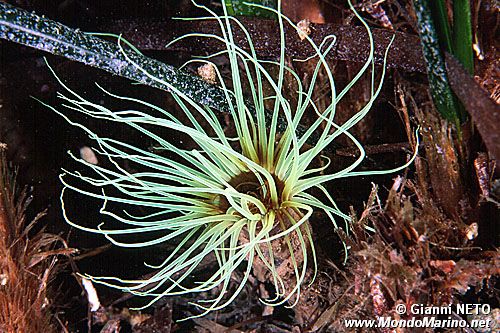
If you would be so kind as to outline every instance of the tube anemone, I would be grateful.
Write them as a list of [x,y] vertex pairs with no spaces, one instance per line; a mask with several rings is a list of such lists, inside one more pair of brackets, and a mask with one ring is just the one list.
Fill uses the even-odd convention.
[[[249,4],[275,13],[278,21],[281,52],[278,62],[258,60],[249,33],[236,18],[229,16],[223,3],[224,14],[220,17],[206,7],[194,4],[210,13],[209,18],[219,23],[220,35],[191,33],[176,39],[172,43],[190,37],[218,39],[226,47],[216,54],[228,57],[231,74],[230,80],[224,80],[217,66],[208,58],[192,60],[212,66],[228,101],[230,120],[235,124],[236,138],[228,138],[213,110],[199,104],[169,83],[157,78],[128,57],[120,37],[118,43],[127,60],[151,79],[168,87],[185,120],[181,121],[179,116],[143,100],[116,95],[97,85],[105,94],[132,106],[127,110],[113,110],[87,100],[59,81],[69,95],[58,94],[67,110],[63,112],[47,105],[71,124],[84,130],[95,143],[95,149],[101,157],[108,160],[110,167],[93,164],[70,154],[75,160],[91,169],[94,176],[64,170],[60,178],[64,186],[61,196],[64,217],[69,224],[79,229],[101,235],[117,246],[137,248],[175,241],[177,245],[159,265],[153,266],[155,273],[143,280],[129,280],[112,277],[85,276],[93,281],[137,295],[151,297],[144,308],[165,296],[217,290],[219,295],[214,299],[198,301],[197,305],[206,312],[223,308],[233,300],[243,288],[254,266],[266,269],[265,278],[273,282],[277,292],[276,299],[262,301],[272,305],[288,302],[293,306],[297,302],[311,262],[315,273],[317,260],[308,219],[315,210],[324,211],[337,229],[337,222],[342,221],[347,225],[349,216],[340,211],[324,186],[326,182],[345,177],[393,172],[404,168],[411,162],[392,170],[368,172],[353,171],[365,157],[363,147],[348,131],[366,115],[380,91],[385,72],[382,68],[380,83],[375,82],[373,55],[373,40],[368,26],[361,20],[368,32],[371,46],[368,59],[354,79],[337,94],[333,75],[325,58],[335,42],[335,36],[329,36],[318,46],[306,35],[304,40],[314,48],[317,62],[308,88],[304,88],[296,72],[285,64],[285,46],[284,26],[288,24],[299,31],[297,26],[277,10]],[[98,135],[90,129],[70,118],[70,112],[77,112],[96,119],[124,124],[148,137],[161,150],[168,151],[168,155],[138,147],[133,144]],[[92,228],[73,222],[65,212],[64,198],[68,190],[102,200],[100,212],[104,218],[114,220],[120,224],[120,229],[106,227],[106,222]],[[360,155],[352,165],[334,173],[327,173],[327,166],[314,167],[313,162],[330,143],[341,135],[346,135],[359,149]],[[368,69],[372,69],[370,99],[364,107],[342,124],[335,123],[336,104]],[[327,75],[331,103],[321,112],[311,97],[320,71]],[[206,257],[215,255],[217,267],[206,280],[193,286],[186,280]],[[196,145],[196,149],[179,148],[158,133],[165,129],[189,136]],[[293,109],[285,97],[284,75],[294,77],[297,87],[297,105]],[[315,110],[318,117],[300,138],[296,130],[304,117],[306,110]],[[244,273],[236,288],[228,293],[232,272],[243,266]],[[233,40],[233,31],[236,27],[246,34],[247,51]],[[314,134],[319,133],[317,143],[311,147],[305,143]],[[285,256],[292,267],[286,273],[280,264]],[[324,196],[318,199],[307,190],[317,187]],[[133,239],[136,234],[153,235],[150,239],[139,241]],[[286,120],[285,131],[278,132],[278,119]],[[145,214],[130,213],[134,206]],[[265,107],[265,100],[273,104],[268,112]],[[264,87],[270,87],[272,93],[265,93]],[[125,162],[136,171],[124,167]]]

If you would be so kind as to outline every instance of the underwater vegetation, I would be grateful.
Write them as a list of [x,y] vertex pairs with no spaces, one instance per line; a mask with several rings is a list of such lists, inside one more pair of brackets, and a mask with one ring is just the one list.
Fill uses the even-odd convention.
[[70,256],[76,253],[76,249],[69,248],[62,237],[37,228],[46,213],[41,211],[32,220],[27,216],[26,211],[31,201],[31,197],[26,188],[20,188],[16,179],[16,171],[10,169],[5,155],[5,146],[0,145],[0,281],[1,288],[0,299],[0,332],[52,332],[54,328],[51,321],[51,312],[53,304],[47,299],[55,296],[55,292],[46,287],[52,282],[57,272],[61,270],[62,266],[56,257]]
[[[289,25],[300,32],[300,28],[282,14],[278,3],[277,10],[254,4],[247,4],[275,14],[280,30],[280,57],[275,61],[258,59],[249,34],[238,19],[229,15],[224,3],[222,16],[201,5],[195,5],[206,10],[209,15],[200,19],[217,21],[220,28],[220,34],[190,33],[171,42],[191,37],[215,39],[224,44],[224,49],[209,57],[190,60],[212,69],[227,101],[230,121],[234,126],[236,137],[228,137],[215,110],[194,100],[175,85],[155,76],[128,55],[136,50],[119,36],[116,41],[126,61],[151,80],[167,87],[181,112],[181,116],[140,99],[117,95],[97,85],[108,96],[128,105],[126,109],[109,109],[98,102],[88,101],[58,78],[67,95],[59,94],[64,110],[44,104],[73,125],[84,130],[95,143],[94,148],[99,160],[107,160],[105,164],[91,163],[70,153],[71,158],[88,168],[92,173],[64,170],[60,177],[64,187],[60,197],[65,220],[76,228],[103,236],[118,247],[139,248],[170,242],[176,246],[161,263],[146,263],[154,272],[144,279],[125,279],[109,276],[84,276],[92,281],[148,298],[142,308],[148,307],[162,297],[217,290],[218,296],[212,299],[198,300],[196,305],[202,310],[201,315],[224,307],[235,299],[243,288],[255,266],[266,269],[266,279],[274,285],[276,297],[261,301],[270,305],[288,304],[293,307],[298,301],[304,284],[313,282],[317,266],[312,231],[308,221],[314,211],[323,212],[335,227],[347,230],[350,217],[339,209],[323,184],[342,178],[395,172],[409,166],[418,150],[406,164],[392,170],[356,171],[365,157],[363,146],[349,131],[369,112],[381,89],[385,74],[385,67],[380,70],[380,80],[376,80],[373,40],[368,26],[355,11],[368,33],[371,47],[369,57],[350,83],[338,92],[333,73],[325,57],[335,44],[336,36],[330,35],[318,46],[305,34],[303,42],[311,45],[315,51],[316,64],[309,83],[306,87],[292,67],[287,65],[284,26]],[[75,113],[103,121],[125,125],[137,131],[154,143],[153,149],[146,149],[134,144],[99,135],[75,119]],[[356,82],[369,70],[371,77],[371,89],[368,102],[346,121],[336,123],[336,106]],[[100,211],[103,221],[92,227],[72,219],[65,207],[65,199],[76,194],[87,196],[103,201]],[[329,160],[321,154],[335,139],[345,135],[358,148],[359,153],[355,161],[346,168],[332,172]],[[312,96],[319,73],[328,79],[330,104],[323,108],[317,105]],[[209,256],[216,257],[217,267],[204,281],[189,283],[193,271]],[[197,148],[180,147],[160,134],[168,131],[191,137]],[[224,56],[228,59],[231,78],[225,78],[216,64],[211,61],[212,56]],[[294,107],[287,99],[285,76],[293,76],[297,89]],[[296,131],[308,110],[316,113],[317,117],[301,136]],[[249,52],[233,39],[234,29],[242,30],[247,37]],[[233,271],[243,268],[244,273],[236,288],[231,288]],[[315,146],[306,143],[313,136],[317,136]],[[279,131],[280,120],[285,122],[284,131]],[[283,267],[284,258],[291,266]]]

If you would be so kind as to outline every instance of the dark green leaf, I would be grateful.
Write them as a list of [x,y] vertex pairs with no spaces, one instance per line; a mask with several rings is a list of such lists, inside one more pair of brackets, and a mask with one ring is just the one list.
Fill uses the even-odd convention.
[[449,85],[443,55],[440,49],[439,36],[434,23],[431,12],[430,0],[413,0],[414,7],[417,18],[419,33],[421,40],[424,55],[426,62],[430,89],[434,104],[439,113],[446,119],[453,122],[459,130],[460,120],[459,109]]
[[473,74],[474,66],[473,61],[472,38],[470,4],[469,0],[453,0],[453,16],[454,20],[453,25],[453,53],[455,56],[467,70],[471,74]]
[[276,18],[275,14],[271,11],[259,8],[258,8],[247,3],[252,3],[264,6],[270,8],[277,9],[277,0],[225,0],[226,7],[230,15],[243,16],[261,17],[266,18]]

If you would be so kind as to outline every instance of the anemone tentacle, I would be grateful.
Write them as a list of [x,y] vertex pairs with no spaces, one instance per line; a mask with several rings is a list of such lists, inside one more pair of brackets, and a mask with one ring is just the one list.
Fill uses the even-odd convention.
[[[279,61],[258,59],[250,33],[237,18],[229,16],[223,1],[223,16],[218,16],[207,7],[194,3],[198,7],[206,10],[210,16],[202,19],[217,20],[221,35],[193,33],[177,38],[171,44],[190,37],[217,39],[226,48],[212,55],[228,57],[231,73],[231,80],[225,80],[219,68],[207,57],[188,61],[213,65],[219,83],[226,96],[230,118],[235,128],[237,138],[228,138],[214,111],[199,104],[169,83],[157,78],[128,57],[124,47],[132,46],[117,35],[118,44],[128,62],[150,78],[166,86],[187,121],[182,121],[178,115],[146,101],[112,93],[97,85],[108,97],[131,104],[131,109],[113,110],[87,100],[69,88],[51,70],[70,97],[59,94],[66,112],[46,105],[70,123],[86,132],[96,144],[96,152],[109,162],[109,166],[95,165],[70,154],[73,159],[89,168],[95,176],[84,175],[78,172],[64,171],[60,178],[64,186],[61,196],[64,219],[74,227],[106,237],[113,244],[123,247],[143,247],[179,240],[174,249],[158,264],[145,264],[156,271],[150,278],[133,280],[102,276],[85,276],[93,281],[151,299],[144,308],[165,296],[217,290],[218,294],[214,299],[197,301],[196,305],[205,313],[222,308],[231,302],[244,287],[256,262],[264,268],[276,290],[276,298],[261,301],[273,305],[288,303],[292,306],[298,302],[311,260],[314,266],[313,282],[317,267],[314,244],[308,220],[315,210],[323,211],[337,229],[337,219],[348,225],[349,216],[340,210],[323,184],[339,178],[393,172],[406,167],[413,159],[401,167],[389,170],[367,172],[355,171],[365,156],[362,144],[348,131],[366,115],[381,90],[386,68],[381,71],[381,82],[375,83],[374,46],[369,27],[355,11],[367,31],[370,41],[369,56],[361,69],[341,92],[337,93],[333,73],[325,59],[337,40],[335,36],[327,36],[319,46],[307,35],[304,40],[314,48],[316,62],[309,87],[305,90],[298,73],[285,63],[285,23],[300,32],[298,27],[281,12],[279,0],[278,9],[272,9],[254,4],[247,4],[274,12],[278,21],[281,51]],[[152,150],[144,149],[130,143],[99,135],[85,125],[72,120],[72,111],[95,119],[127,125],[147,137],[158,147]],[[102,200],[101,212],[104,221],[95,227],[84,226],[70,220],[64,204],[67,190]],[[371,97],[364,107],[342,124],[335,123],[336,105],[369,68],[371,71]],[[342,134],[354,143],[359,151],[358,160],[342,170],[330,173],[328,157],[326,166],[316,167],[313,162],[327,146]],[[331,104],[321,111],[312,96],[320,72],[325,73],[328,80]],[[206,257],[215,256],[217,267],[205,281],[191,285],[186,281]],[[277,259],[276,242],[284,245],[293,268],[293,285],[288,285]],[[185,149],[178,147],[158,133],[166,129],[191,137],[197,149]],[[294,110],[285,97],[284,74],[290,74],[296,84],[297,105]],[[296,130],[306,115],[306,110],[313,110],[318,116],[300,138]],[[245,265],[243,277],[228,298],[232,272]],[[234,42],[233,29],[243,30],[248,50]],[[150,239],[135,242],[126,236],[137,234],[152,235]],[[316,132],[320,132],[315,146],[309,148],[305,142]],[[111,218],[122,226],[118,229],[104,227]],[[278,130],[278,118],[286,120],[286,129],[280,134]],[[316,187],[325,197],[319,198],[306,191]],[[123,166],[124,162],[135,165],[138,171],[131,171]],[[129,210],[135,207],[146,208],[143,215]],[[277,78],[268,68],[277,66]],[[265,107],[266,101],[273,104],[269,112]],[[147,111],[133,110],[134,105]],[[266,93],[264,87],[271,89],[271,93]]]

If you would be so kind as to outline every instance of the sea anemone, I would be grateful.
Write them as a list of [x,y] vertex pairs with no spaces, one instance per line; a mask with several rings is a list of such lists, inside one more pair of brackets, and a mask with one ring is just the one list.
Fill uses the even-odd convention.
[[[349,130],[367,114],[380,91],[385,72],[382,68],[380,82],[376,83],[373,56],[373,41],[368,25],[356,14],[368,31],[371,46],[368,58],[357,75],[341,92],[337,93],[332,72],[325,58],[335,42],[335,35],[327,36],[319,46],[307,35],[302,42],[311,44],[317,61],[307,90],[295,71],[286,65],[284,24],[301,30],[279,11],[251,3],[247,4],[274,12],[279,27],[280,55],[278,62],[258,59],[249,33],[237,18],[229,16],[223,3],[224,14],[220,17],[206,7],[194,4],[210,13],[209,18],[219,23],[221,35],[192,33],[174,41],[189,37],[210,38],[221,42],[226,48],[216,54],[226,56],[229,61],[231,80],[224,79],[217,65],[208,58],[192,60],[213,66],[217,79],[226,96],[230,121],[234,124],[236,138],[228,138],[214,110],[199,104],[168,82],[159,79],[129,58],[124,41],[118,37],[118,43],[128,61],[150,78],[168,87],[171,95],[182,112],[184,121],[175,114],[143,100],[116,95],[97,85],[106,95],[142,109],[113,110],[87,100],[59,81],[70,97],[58,94],[67,109],[64,113],[48,105],[72,125],[82,128],[96,144],[95,149],[99,158],[107,160],[110,167],[88,162],[71,154],[75,160],[93,170],[95,177],[65,170],[60,178],[64,186],[61,196],[64,217],[69,224],[79,229],[101,235],[119,247],[139,248],[175,241],[176,246],[158,266],[147,265],[157,271],[142,280],[129,280],[112,277],[85,276],[93,281],[141,296],[151,297],[145,308],[165,296],[217,290],[218,294],[214,299],[197,301],[197,305],[206,312],[223,308],[235,299],[246,283],[256,262],[267,270],[267,277],[274,285],[277,297],[262,301],[273,306],[287,302],[292,306],[297,302],[311,261],[316,272],[316,258],[309,220],[314,210],[323,211],[336,228],[338,220],[348,225],[349,216],[339,210],[323,184],[339,178],[392,172],[405,168],[411,161],[395,169],[380,171],[354,171],[366,157],[363,148]],[[105,227],[105,222],[93,228],[73,222],[66,213],[63,199],[68,190],[102,200],[101,215],[122,225],[119,229]],[[96,119],[124,124],[148,137],[154,143],[155,149],[141,148],[134,144],[100,136],[85,126],[72,120],[69,115],[75,111]],[[335,123],[336,104],[370,67],[371,69],[371,95],[366,105],[342,124]],[[342,170],[329,173],[329,160],[320,154],[340,135],[346,135],[359,148],[359,155],[354,163]],[[329,105],[321,111],[311,96],[321,70],[329,84]],[[215,256],[217,268],[204,281],[192,284],[187,279],[207,256]],[[189,136],[196,145],[196,149],[183,149],[157,133],[165,129]],[[293,77],[296,82],[296,105],[293,109],[286,97],[284,81],[285,75]],[[300,135],[296,132],[306,114],[306,110],[316,111],[317,119]],[[247,50],[236,43],[232,35],[235,28],[242,30],[246,36]],[[243,277],[235,288],[229,288],[232,272],[242,267],[244,271]],[[287,253],[292,279],[279,266],[284,252]],[[137,241],[137,234],[150,235],[149,239]],[[140,207],[142,214],[132,213],[128,208]],[[315,145],[306,143],[316,134]],[[319,159],[328,161],[321,166],[314,162]],[[315,197],[313,193],[321,193],[321,198]]]

